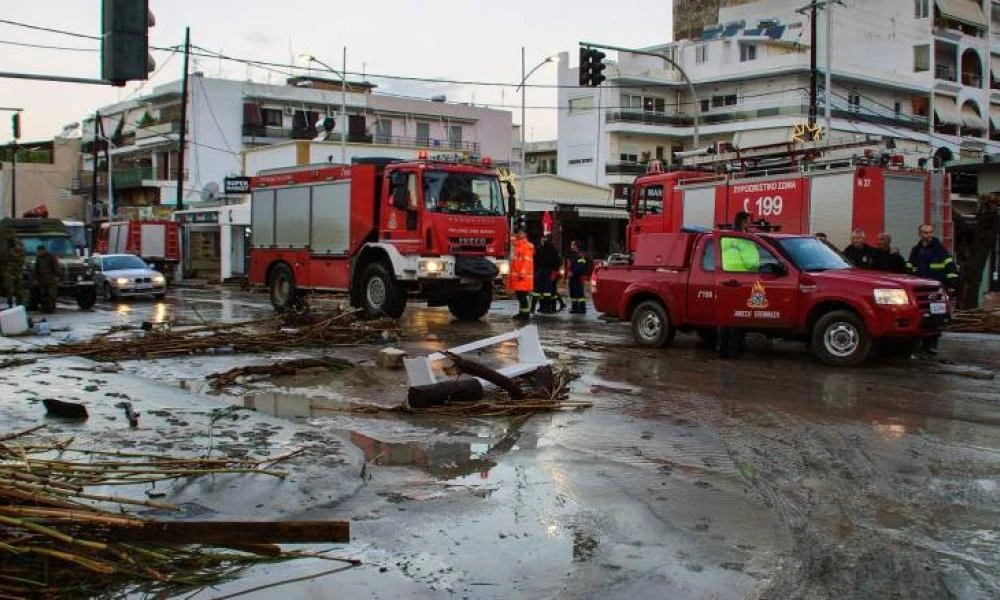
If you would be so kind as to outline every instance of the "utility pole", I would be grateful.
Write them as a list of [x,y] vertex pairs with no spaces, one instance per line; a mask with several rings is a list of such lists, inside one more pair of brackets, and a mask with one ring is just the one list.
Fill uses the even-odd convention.
[[[99,111],[95,113],[94,132],[92,143],[92,150],[91,154],[92,162],[91,206],[91,223],[94,224],[99,214],[97,209],[98,205],[97,197],[98,193],[98,128],[101,122],[101,116]],[[97,240],[97,231],[95,227],[93,240]]]
[[[818,30],[817,17],[819,0],[813,0],[810,7],[811,12],[810,23],[811,38],[810,39],[810,100],[808,112],[808,139],[812,141],[815,129],[817,113],[817,82],[818,78],[817,63],[817,52]],[[829,89],[827,93],[829,96]]]
[[825,6],[826,12],[826,57],[824,107],[826,130],[826,136],[828,140],[832,132],[832,118],[831,114],[832,100],[832,56],[833,34],[833,6],[834,2],[828,1]]
[[184,209],[184,180],[187,122],[187,117],[189,78],[189,63],[191,47],[190,42],[190,27],[185,27],[185,36],[181,104],[178,162],[176,202],[175,211],[180,211]]
[[347,157],[346,142],[348,131],[348,118],[346,110],[346,94],[347,85],[346,81],[347,49],[345,45],[343,48],[341,77],[342,81],[341,90],[341,112],[342,116],[341,143],[341,163],[347,166]]
[[10,218],[16,218],[16,177],[17,155],[17,144],[16,140],[12,140],[11,147],[12,170],[11,173],[11,197]]

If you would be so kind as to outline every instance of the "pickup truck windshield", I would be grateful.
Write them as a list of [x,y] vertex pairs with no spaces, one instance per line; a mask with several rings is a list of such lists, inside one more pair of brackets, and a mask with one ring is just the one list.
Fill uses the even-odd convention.
[[812,272],[851,268],[851,266],[841,255],[828,245],[813,237],[798,237],[778,239],[777,243],[800,271]]
[[423,175],[425,197],[428,211],[490,216],[504,215],[504,201],[501,195],[498,179],[493,176],[469,173],[427,170]]
[[71,238],[65,235],[59,236],[51,236],[38,235],[34,236],[19,236],[27,255],[35,255],[36,251],[39,246],[45,246],[51,254],[61,258],[76,257],[76,253]]

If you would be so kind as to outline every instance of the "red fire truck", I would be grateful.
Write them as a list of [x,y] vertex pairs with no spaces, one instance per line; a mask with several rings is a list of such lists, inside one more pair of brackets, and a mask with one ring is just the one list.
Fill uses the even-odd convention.
[[[945,245],[950,247],[951,233],[950,181],[944,172],[904,168],[901,155],[876,155],[870,150],[857,157],[840,160],[818,161],[788,166],[722,173],[692,168],[664,172],[655,164],[648,173],[637,178],[631,191],[628,237],[629,249],[634,253],[638,234],[679,232],[686,227],[712,227],[730,222],[738,211],[749,211],[754,221],[764,220],[784,233],[826,233],[831,243],[842,249],[849,243],[852,229],[861,227],[871,236],[884,231],[892,235],[894,243],[904,248],[916,242],[918,227],[925,222],[935,224]],[[705,159],[694,162],[707,166]]]
[[[304,294],[311,291],[349,291],[352,304],[371,316],[400,317],[410,292],[420,292],[431,306],[448,306],[455,318],[473,320],[485,315],[493,299],[493,287],[508,274],[508,215],[496,172],[486,159],[476,165],[422,159],[408,162],[390,159],[357,159],[350,165],[307,166],[266,172],[252,178],[250,283],[269,286],[272,305],[278,310],[304,302]],[[508,198],[512,199],[512,188],[507,188]]]
[[153,265],[159,271],[170,276],[180,259],[180,227],[178,223],[166,220],[130,220],[102,223],[99,229],[95,249],[98,254],[118,254],[125,253],[137,255]]

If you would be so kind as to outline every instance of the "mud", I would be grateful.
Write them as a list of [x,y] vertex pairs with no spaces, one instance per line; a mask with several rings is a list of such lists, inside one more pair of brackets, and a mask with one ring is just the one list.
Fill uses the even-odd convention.
[[[593,409],[515,419],[452,419],[354,415],[338,410],[350,404],[396,405],[406,393],[405,374],[374,367],[377,346],[328,350],[359,365],[347,371],[278,378],[212,394],[203,380],[207,373],[301,356],[212,357],[122,363],[120,373],[88,371],[94,364],[64,358],[0,371],[0,417],[33,423],[42,397],[78,398],[100,408],[87,424],[97,431],[61,429],[126,447],[168,443],[171,450],[203,451],[213,411],[235,404],[241,419],[217,424],[212,442],[218,452],[259,454],[311,443],[319,450],[290,466],[295,475],[287,485],[238,482],[237,488],[195,482],[170,491],[167,500],[184,503],[186,518],[215,513],[351,519],[353,543],[336,551],[363,559],[364,567],[332,574],[326,561],[310,560],[251,569],[238,580],[193,596],[206,599],[298,577],[302,580],[246,594],[247,598],[327,596],[334,589],[350,597],[586,598],[635,597],[745,598],[1000,597],[1000,534],[1000,397],[993,375],[1000,366],[1000,340],[985,335],[947,335],[938,360],[873,363],[846,371],[819,365],[798,346],[751,338],[745,359],[724,362],[683,334],[670,349],[654,352],[633,348],[625,325],[563,315],[537,318],[548,355],[580,372],[571,399],[594,402]],[[164,304],[101,305],[95,313],[58,314],[53,321],[76,337],[148,319],[221,320],[261,317],[269,310],[261,295],[185,291]],[[417,355],[510,330],[513,303],[501,303],[483,323],[454,323],[445,309],[409,309],[397,346]],[[143,431],[130,433],[119,408],[122,395],[143,411]],[[485,360],[503,360],[514,348],[506,344]]]

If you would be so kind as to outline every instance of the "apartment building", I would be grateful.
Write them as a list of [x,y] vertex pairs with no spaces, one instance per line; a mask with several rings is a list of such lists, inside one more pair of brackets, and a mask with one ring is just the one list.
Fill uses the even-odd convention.
[[[559,63],[560,100],[558,172],[562,176],[599,185],[612,185],[619,197],[624,186],[653,159],[671,161],[675,152],[694,148],[696,114],[699,148],[717,142],[731,142],[740,147],[791,142],[808,119],[810,72],[810,15],[800,0],[722,0],[700,4],[677,29],[695,35],[642,50],[665,55],[681,66],[695,88],[696,102],[680,72],[659,58],[627,53],[609,54],[606,83],[597,89],[577,87],[578,69],[569,67],[569,52]],[[893,141],[914,166],[922,159],[946,161],[959,157],[1000,151],[1000,2],[973,0],[844,0],[819,9],[817,24],[818,86],[818,122],[827,138],[868,137]],[[828,45],[832,85],[828,95],[824,89]],[[709,21],[696,31],[700,19]],[[827,37],[827,19],[833,36]]]
[[[354,157],[377,156],[415,158],[420,150],[471,157],[488,155],[500,167],[511,162],[511,113],[447,101],[442,97],[426,100],[376,94],[374,84],[350,81],[342,91],[341,82],[313,77],[295,77],[280,85],[212,78],[197,72],[190,77],[182,193],[186,206],[206,198],[216,199],[227,176],[256,174],[245,170],[245,150],[297,140],[322,140],[330,150],[320,158],[325,162],[349,161]],[[148,95],[97,109],[105,136],[97,141],[102,157],[106,139],[111,154],[115,212],[120,215],[147,216],[169,214],[176,205],[181,105],[181,81],[156,86]],[[93,114],[83,121],[84,170],[93,171],[91,155],[97,120]],[[291,164],[266,164],[258,168],[290,167]],[[341,113],[346,106],[346,119]]]

